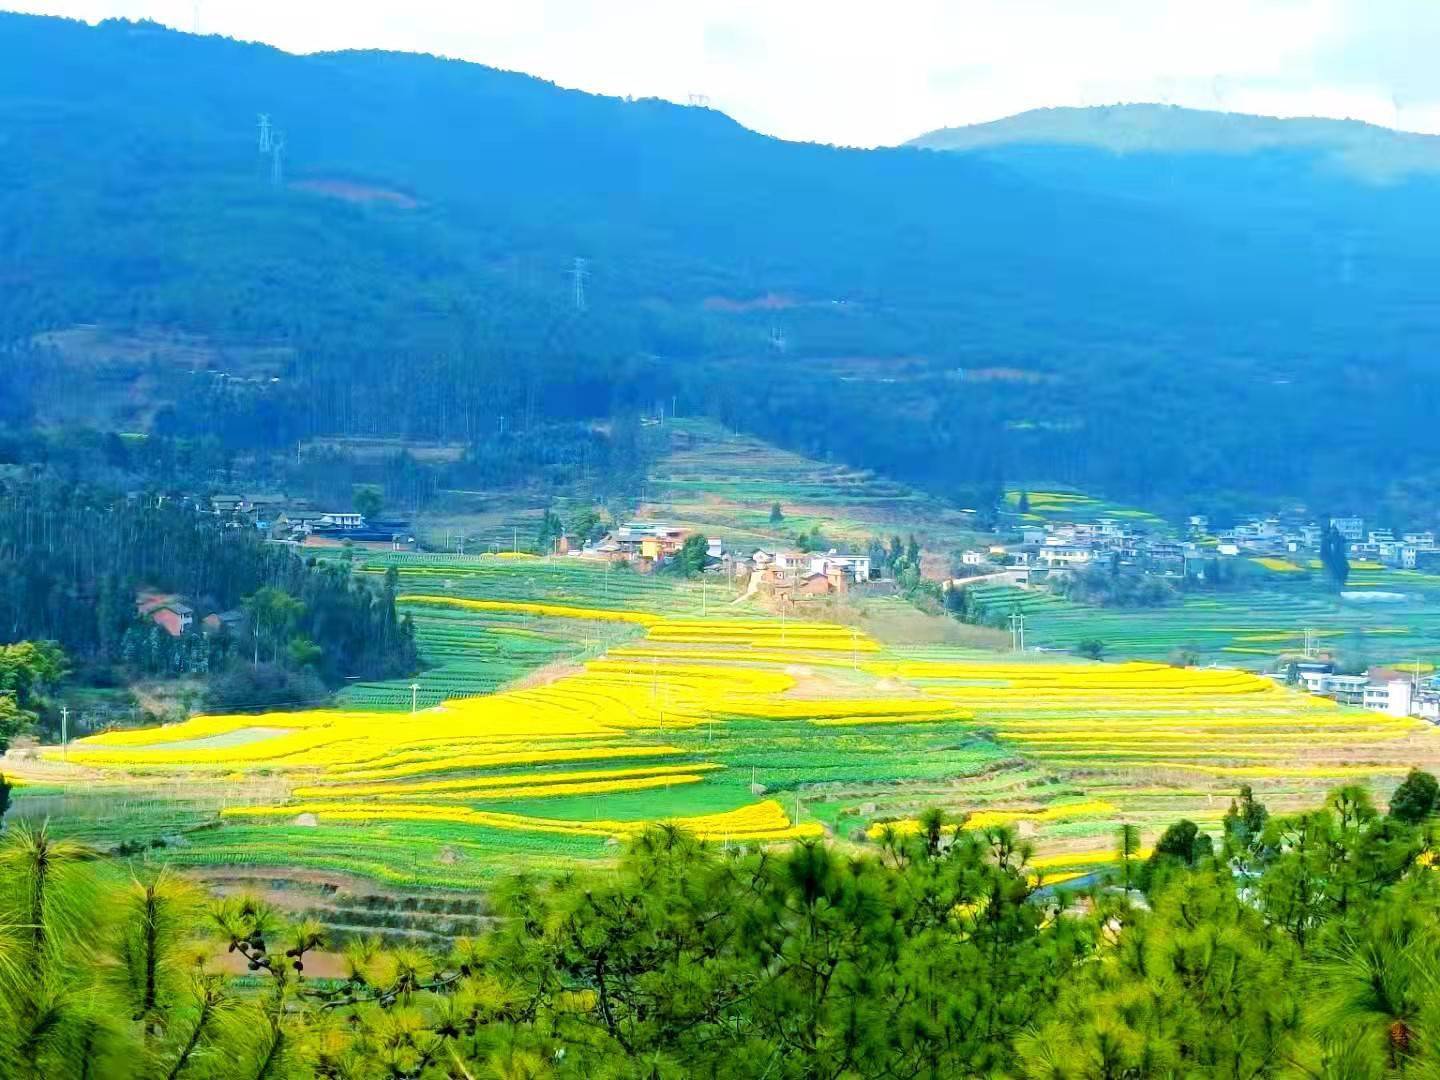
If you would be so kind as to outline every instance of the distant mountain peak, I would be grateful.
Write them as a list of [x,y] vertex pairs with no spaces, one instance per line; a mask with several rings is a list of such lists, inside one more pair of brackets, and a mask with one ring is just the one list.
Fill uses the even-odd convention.
[[1241,155],[1270,150],[1318,151],[1351,171],[1376,179],[1392,179],[1414,172],[1440,172],[1440,137],[1399,131],[1357,120],[1314,117],[1286,118],[1196,109],[1151,102],[1102,106],[1038,108],[986,123],[936,129],[907,142],[907,146],[946,151],[971,151],[1017,145],[1079,146],[1121,153],[1196,153]]

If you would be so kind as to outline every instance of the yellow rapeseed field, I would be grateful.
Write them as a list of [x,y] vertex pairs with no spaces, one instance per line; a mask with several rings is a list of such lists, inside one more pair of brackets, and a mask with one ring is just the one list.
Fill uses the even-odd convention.
[[[761,799],[724,814],[589,821],[545,816],[545,798],[636,793],[621,804],[643,807],[648,793],[728,775],[712,756],[723,752],[727,724],[754,740],[773,728],[788,757],[824,762],[826,747],[842,746],[884,759],[889,740],[921,739],[938,730],[935,753],[973,759],[979,745],[1003,764],[1046,779],[1015,800],[1065,799],[1031,809],[982,802],[964,822],[969,829],[1026,822],[1083,835],[1089,821],[1101,829],[1121,816],[1124,788],[1153,789],[1171,771],[1199,777],[1186,785],[1222,789],[1249,779],[1311,781],[1403,775],[1426,724],[1336,705],[1247,672],[1141,663],[976,659],[935,649],[924,659],[889,650],[856,628],[824,623],[758,618],[680,618],[571,605],[412,595],[405,603],[542,618],[599,620],[635,624],[646,636],[539,685],[450,701],[414,715],[338,709],[200,717],[167,727],[101,734],[71,744],[70,764],[146,775],[161,772],[238,785],[263,773],[293,792],[289,802],[228,808],[229,817],[280,821],[303,813],[338,822],[415,821],[609,837],[630,835],[652,821],[673,820],[710,838],[773,840],[820,834],[819,824],[791,820],[774,799]],[[534,802],[535,814],[479,811],[470,804],[504,799]],[[1255,645],[1286,643],[1291,635],[1249,630]],[[919,828],[908,818],[869,832]],[[1092,865],[1071,854],[1058,868]],[[1108,798],[1089,798],[1087,783],[1104,789]]]

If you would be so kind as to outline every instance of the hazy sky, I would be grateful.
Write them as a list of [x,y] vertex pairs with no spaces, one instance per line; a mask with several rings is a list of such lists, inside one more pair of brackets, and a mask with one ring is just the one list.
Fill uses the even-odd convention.
[[[695,0],[205,0],[198,0],[199,29],[304,52],[340,48],[373,47],[437,53],[540,75],[567,87],[684,101],[696,92],[749,127],[788,138],[866,145],[898,142],[936,127],[990,120],[1036,106],[1148,101],[1278,115],[1348,116],[1415,131],[1440,132],[1440,0]],[[188,30],[196,23],[194,0],[0,0],[0,7],[95,20],[110,16],[147,17]]]

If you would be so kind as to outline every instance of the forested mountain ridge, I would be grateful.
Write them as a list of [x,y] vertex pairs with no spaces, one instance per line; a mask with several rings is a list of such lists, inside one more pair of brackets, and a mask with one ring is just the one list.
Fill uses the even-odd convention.
[[[714,111],[594,96],[471,64],[383,52],[291,56],[273,49],[116,21],[101,26],[0,14],[0,340],[9,342],[0,423],[45,423],[57,361],[43,334],[89,323],[199,335],[221,347],[260,349],[280,367],[243,379],[210,365],[150,365],[142,374],[161,431],[220,435],[230,446],[284,446],[313,435],[372,434],[481,442],[554,423],[603,419],[671,400],[802,450],[874,467],[967,501],[1008,479],[1046,478],[1175,505],[1224,489],[1335,500],[1435,465],[1426,433],[1438,383],[1427,349],[1440,318],[1421,286],[1436,263],[1436,182],[1415,177],[1380,188],[1317,172],[1301,151],[1269,154],[1234,207],[1214,206],[1212,159],[1201,155],[1174,189],[1211,192],[1207,198],[1149,198],[1149,184],[1094,168],[901,149],[860,151],[782,142],[747,131]],[[259,112],[285,132],[285,183],[277,188],[256,143]],[[582,311],[568,273],[576,257],[589,260]],[[59,391],[83,393],[87,371]]]
[[1103,149],[1119,154],[1148,153],[1204,153],[1244,155],[1258,151],[1289,148],[1317,152],[1326,164],[1371,179],[1399,178],[1409,173],[1440,173],[1440,137],[1391,129],[1359,121],[1312,117],[1281,118],[1147,103],[1131,103],[1102,106],[1040,108],[989,122],[937,129],[907,141],[906,146],[955,151],[1018,145],[1070,145]]

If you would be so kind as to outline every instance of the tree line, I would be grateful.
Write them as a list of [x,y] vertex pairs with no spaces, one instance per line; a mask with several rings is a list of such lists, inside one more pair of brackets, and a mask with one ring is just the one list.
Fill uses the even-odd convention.
[[[289,922],[264,900],[237,896],[209,902],[181,878],[141,861],[118,865],[39,828],[11,827],[0,845],[0,1073],[21,1080],[88,1078],[461,1078],[494,1077],[1015,1078],[1085,1080],[1425,1077],[1440,1069],[1440,876],[1435,869],[1435,778],[1414,772],[1381,815],[1363,787],[1340,787],[1317,809],[1273,815],[1247,789],[1231,804],[1217,842],[1188,822],[1174,823],[1142,864],[1133,825],[1119,829],[1120,866],[1106,883],[1055,889],[1029,866],[1031,847],[1008,828],[969,830],[937,811],[853,854],[816,841],[781,850],[701,843],[675,827],[658,827],[633,841],[610,870],[514,876],[497,886],[495,928],[442,953],[357,939],[342,945],[315,921]],[[341,973],[316,978],[315,952],[340,950]]]
[[[263,667],[306,675],[320,691],[349,677],[386,678],[414,671],[417,661],[412,624],[396,613],[394,575],[375,585],[356,577],[343,560],[319,560],[264,541],[250,529],[228,528],[217,518],[150,497],[125,498],[91,488],[40,481],[0,489],[0,642],[41,641],[58,643],[81,676],[103,683],[115,675],[220,675]],[[140,589],[182,596],[198,618],[206,612],[242,611],[245,618],[209,638],[193,633],[176,638],[143,617],[136,603]]]

